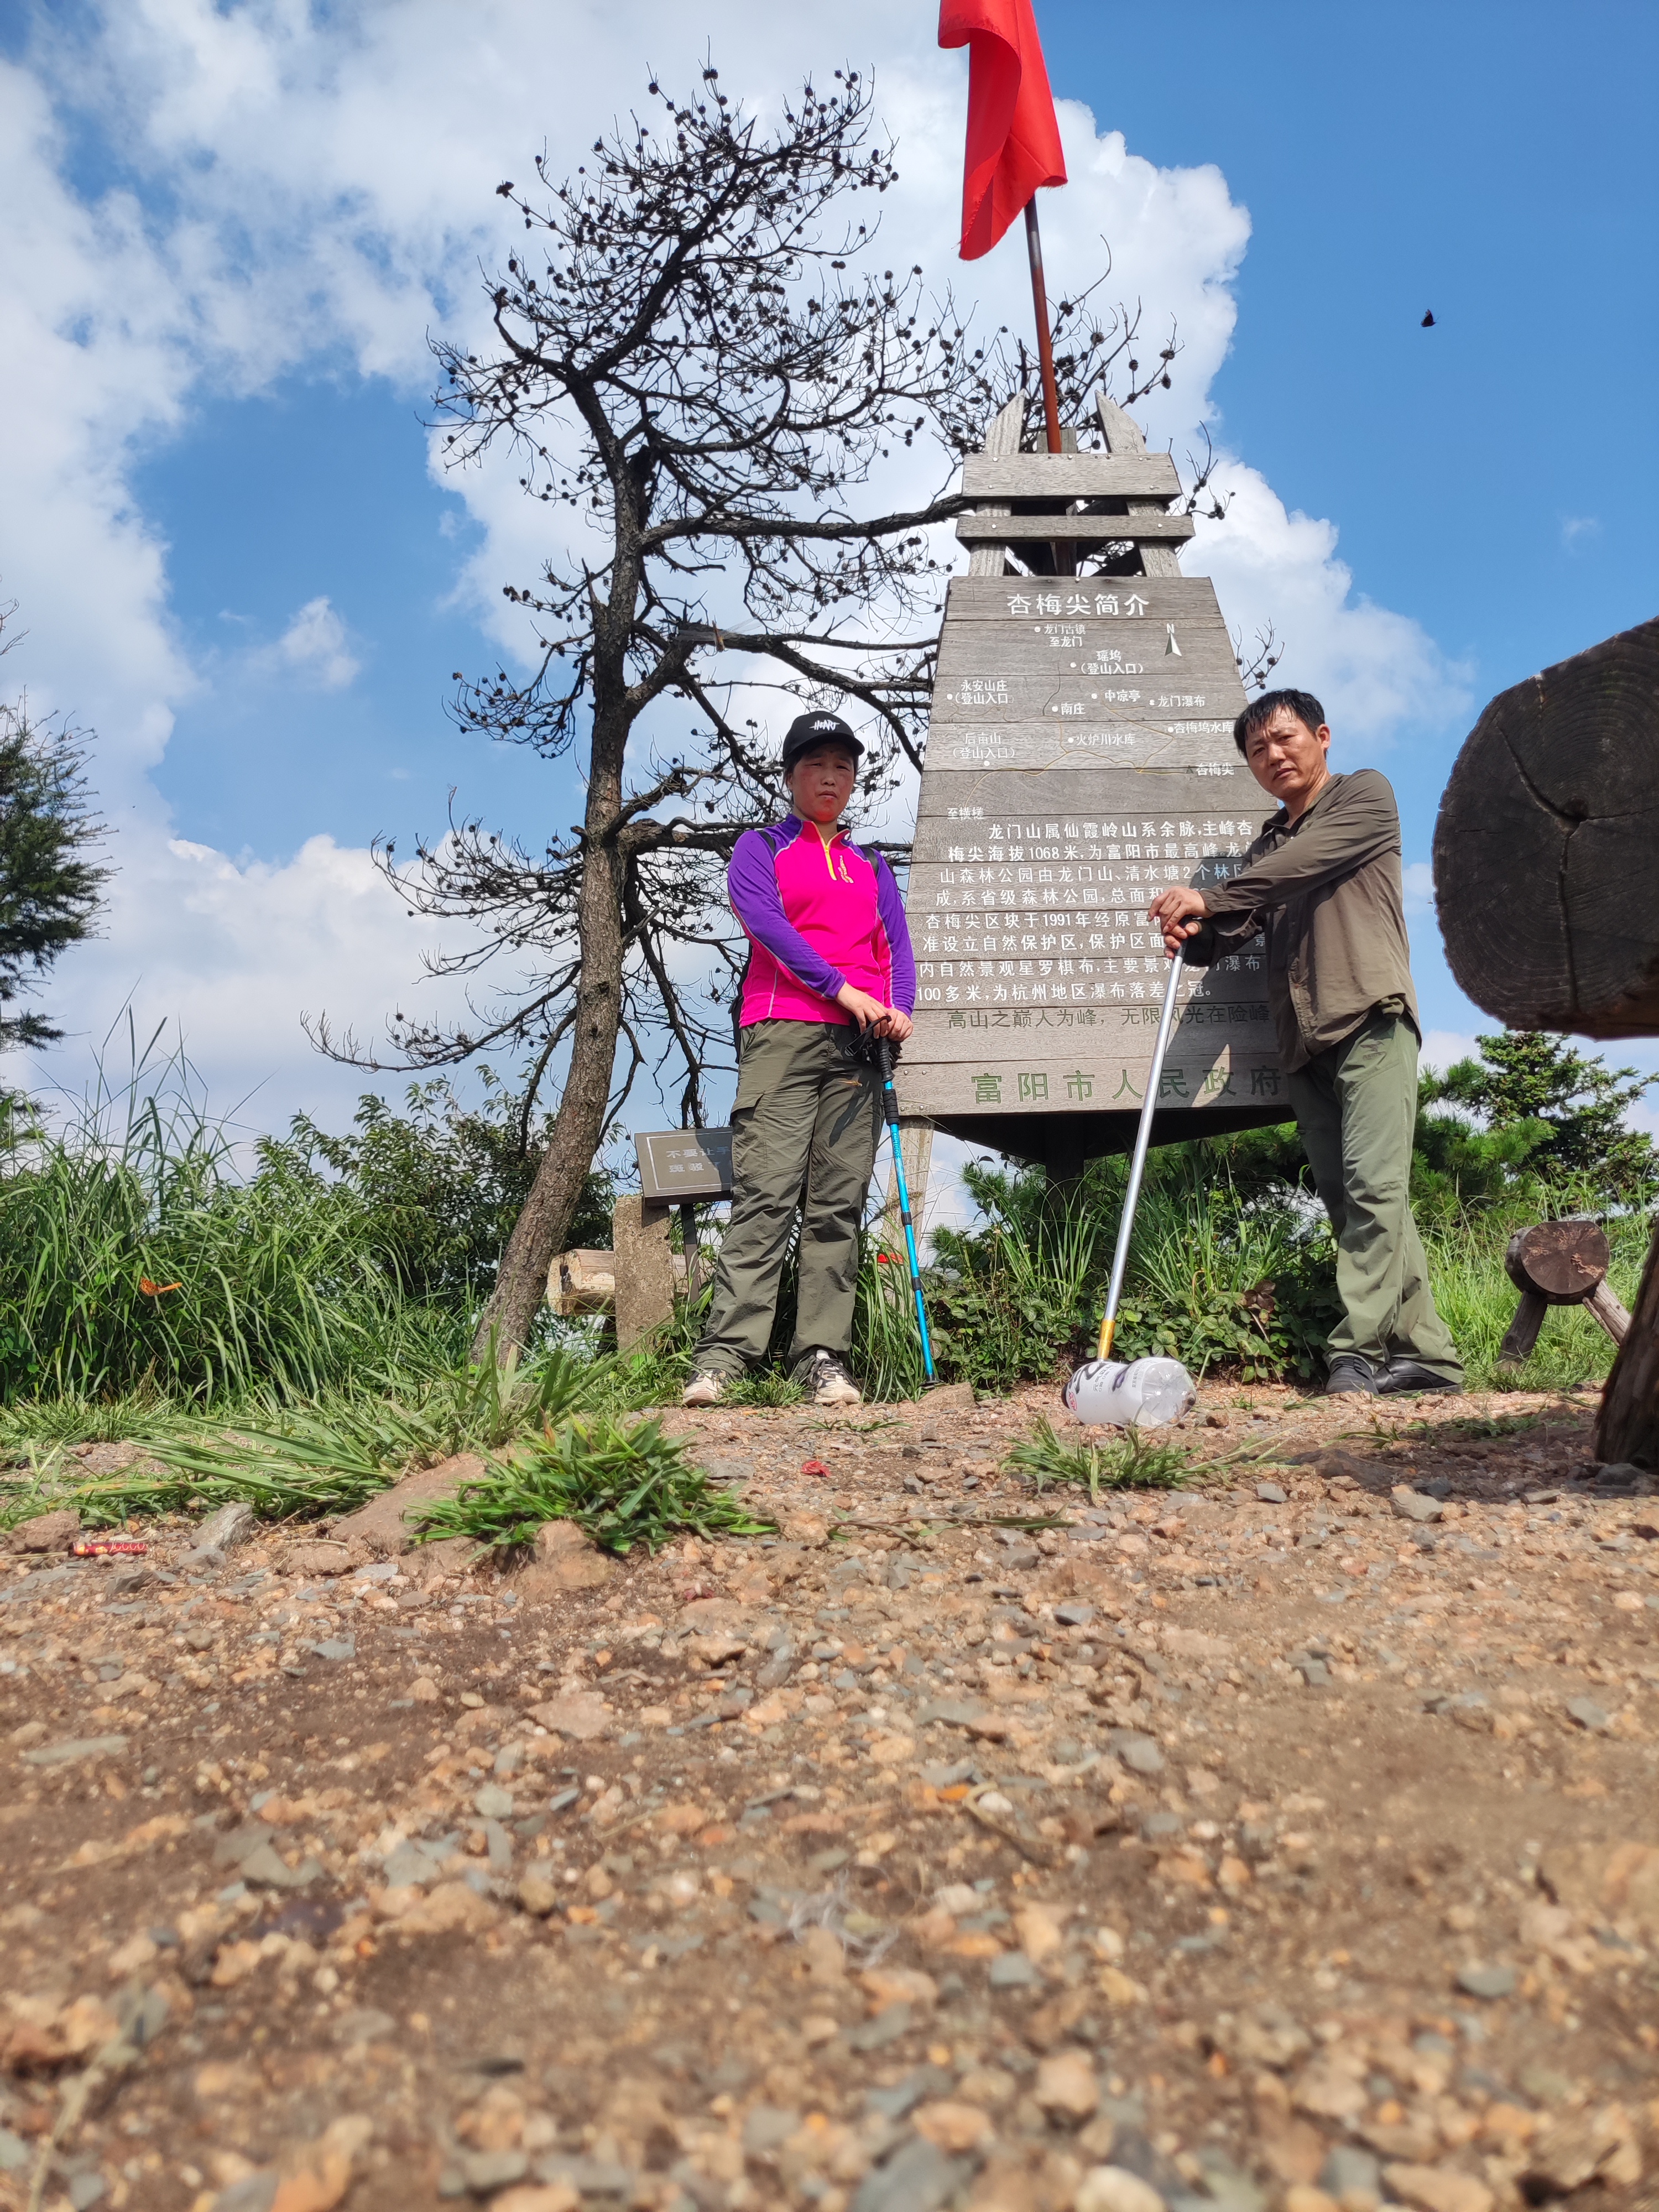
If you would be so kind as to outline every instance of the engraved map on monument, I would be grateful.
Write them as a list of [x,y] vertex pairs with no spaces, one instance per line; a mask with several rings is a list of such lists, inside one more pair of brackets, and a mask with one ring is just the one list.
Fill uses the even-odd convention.
[[[958,575],[950,584],[908,897],[919,972],[916,1034],[902,1062],[905,1111],[939,1115],[1138,1109],[1167,968],[1146,906],[1168,884],[1218,881],[1231,873],[1270,809],[1236,751],[1231,729],[1245,701],[1231,641],[1209,580],[1175,575],[1038,577]],[[1188,970],[1160,1095],[1166,1106],[1270,1106],[1285,1095],[1266,999],[1263,947],[1256,939],[1208,970]]]

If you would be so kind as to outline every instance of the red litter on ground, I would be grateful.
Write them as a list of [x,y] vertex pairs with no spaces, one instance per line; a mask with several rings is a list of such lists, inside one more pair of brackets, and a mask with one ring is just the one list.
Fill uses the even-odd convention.
[[142,1555],[147,1553],[147,1542],[143,1540],[115,1539],[76,1540],[72,1547],[72,1557],[91,1557],[116,1554],[124,1555]]
[[832,1470],[819,1459],[811,1459],[802,1463],[799,1472],[804,1476],[829,1479]]

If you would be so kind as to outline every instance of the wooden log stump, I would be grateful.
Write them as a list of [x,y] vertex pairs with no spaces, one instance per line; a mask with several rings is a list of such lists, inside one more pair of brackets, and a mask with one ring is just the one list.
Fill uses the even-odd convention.
[[1611,1253],[1605,1234],[1593,1219],[1571,1218],[1547,1222],[1516,1232],[1504,1255],[1506,1273],[1522,1295],[1516,1315],[1499,1348],[1498,1364],[1519,1367],[1532,1352],[1549,1306],[1582,1304],[1619,1345],[1630,1324],[1630,1316],[1605,1281]]
[[1459,754],[1441,805],[1434,843],[1435,896],[1449,963],[1459,984],[1480,1006],[1514,1029],[1573,1031],[1603,1039],[1659,1034],[1659,875],[1652,863],[1659,833],[1659,619],[1621,634],[1502,693],[1489,704]]

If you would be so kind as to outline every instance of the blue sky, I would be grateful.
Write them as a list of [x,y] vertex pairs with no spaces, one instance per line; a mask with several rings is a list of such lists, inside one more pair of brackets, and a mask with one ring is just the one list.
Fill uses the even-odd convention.
[[[299,1104],[341,1120],[358,1085],[311,1054],[297,1018],[324,1006],[368,1028],[413,980],[427,933],[398,915],[367,866],[368,840],[441,828],[449,795],[533,843],[573,803],[570,775],[460,738],[443,711],[452,669],[479,670],[514,647],[498,586],[526,572],[541,528],[505,474],[441,481],[423,427],[429,331],[465,328],[501,228],[491,188],[544,140],[574,149],[637,94],[644,60],[670,74],[712,42],[727,86],[759,100],[844,53],[756,0],[724,0],[697,15],[644,0],[618,25],[596,7],[415,0],[314,9],[171,0],[40,9],[0,0],[0,185],[30,219],[0,240],[0,275],[24,386],[0,446],[0,586],[29,634],[0,674],[91,722],[120,875],[104,942],[65,960],[50,994],[78,1035],[33,1073],[70,1083],[128,993],[150,1017],[175,1016],[218,1097],[276,1127]],[[1105,228],[1129,296],[1179,313],[1188,349],[1153,434],[1186,452],[1202,412],[1237,495],[1231,520],[1199,546],[1235,623],[1273,618],[1288,648],[1281,676],[1325,690],[1346,759],[1382,766],[1400,790],[1408,861],[1427,860],[1437,795],[1460,738],[1493,691],[1654,611],[1656,180],[1646,106],[1659,71],[1659,15],[1632,4],[1251,8],[1179,0],[1142,11],[1038,0],[1052,79],[1062,108],[1074,183],[1043,204],[1052,282],[1091,270]],[[1024,306],[1018,239],[971,270],[953,264],[963,66],[934,50],[927,0],[905,17],[860,0],[837,15],[848,55],[874,66],[906,181],[890,219],[914,256],[1012,322]],[[1481,1024],[1446,975],[1431,913],[1412,918],[1425,1020],[1444,1049]]]

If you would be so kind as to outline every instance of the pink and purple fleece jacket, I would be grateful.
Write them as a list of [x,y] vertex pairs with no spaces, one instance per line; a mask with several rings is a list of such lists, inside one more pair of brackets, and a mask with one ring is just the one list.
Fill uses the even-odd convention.
[[838,831],[827,846],[817,828],[791,815],[781,825],[744,832],[737,842],[726,878],[732,908],[751,943],[739,1012],[740,1027],[771,1018],[844,1024],[852,1020],[835,1002],[836,992],[848,983],[907,1014],[914,1012],[916,970],[904,910],[892,872],[880,854],[867,854]]

